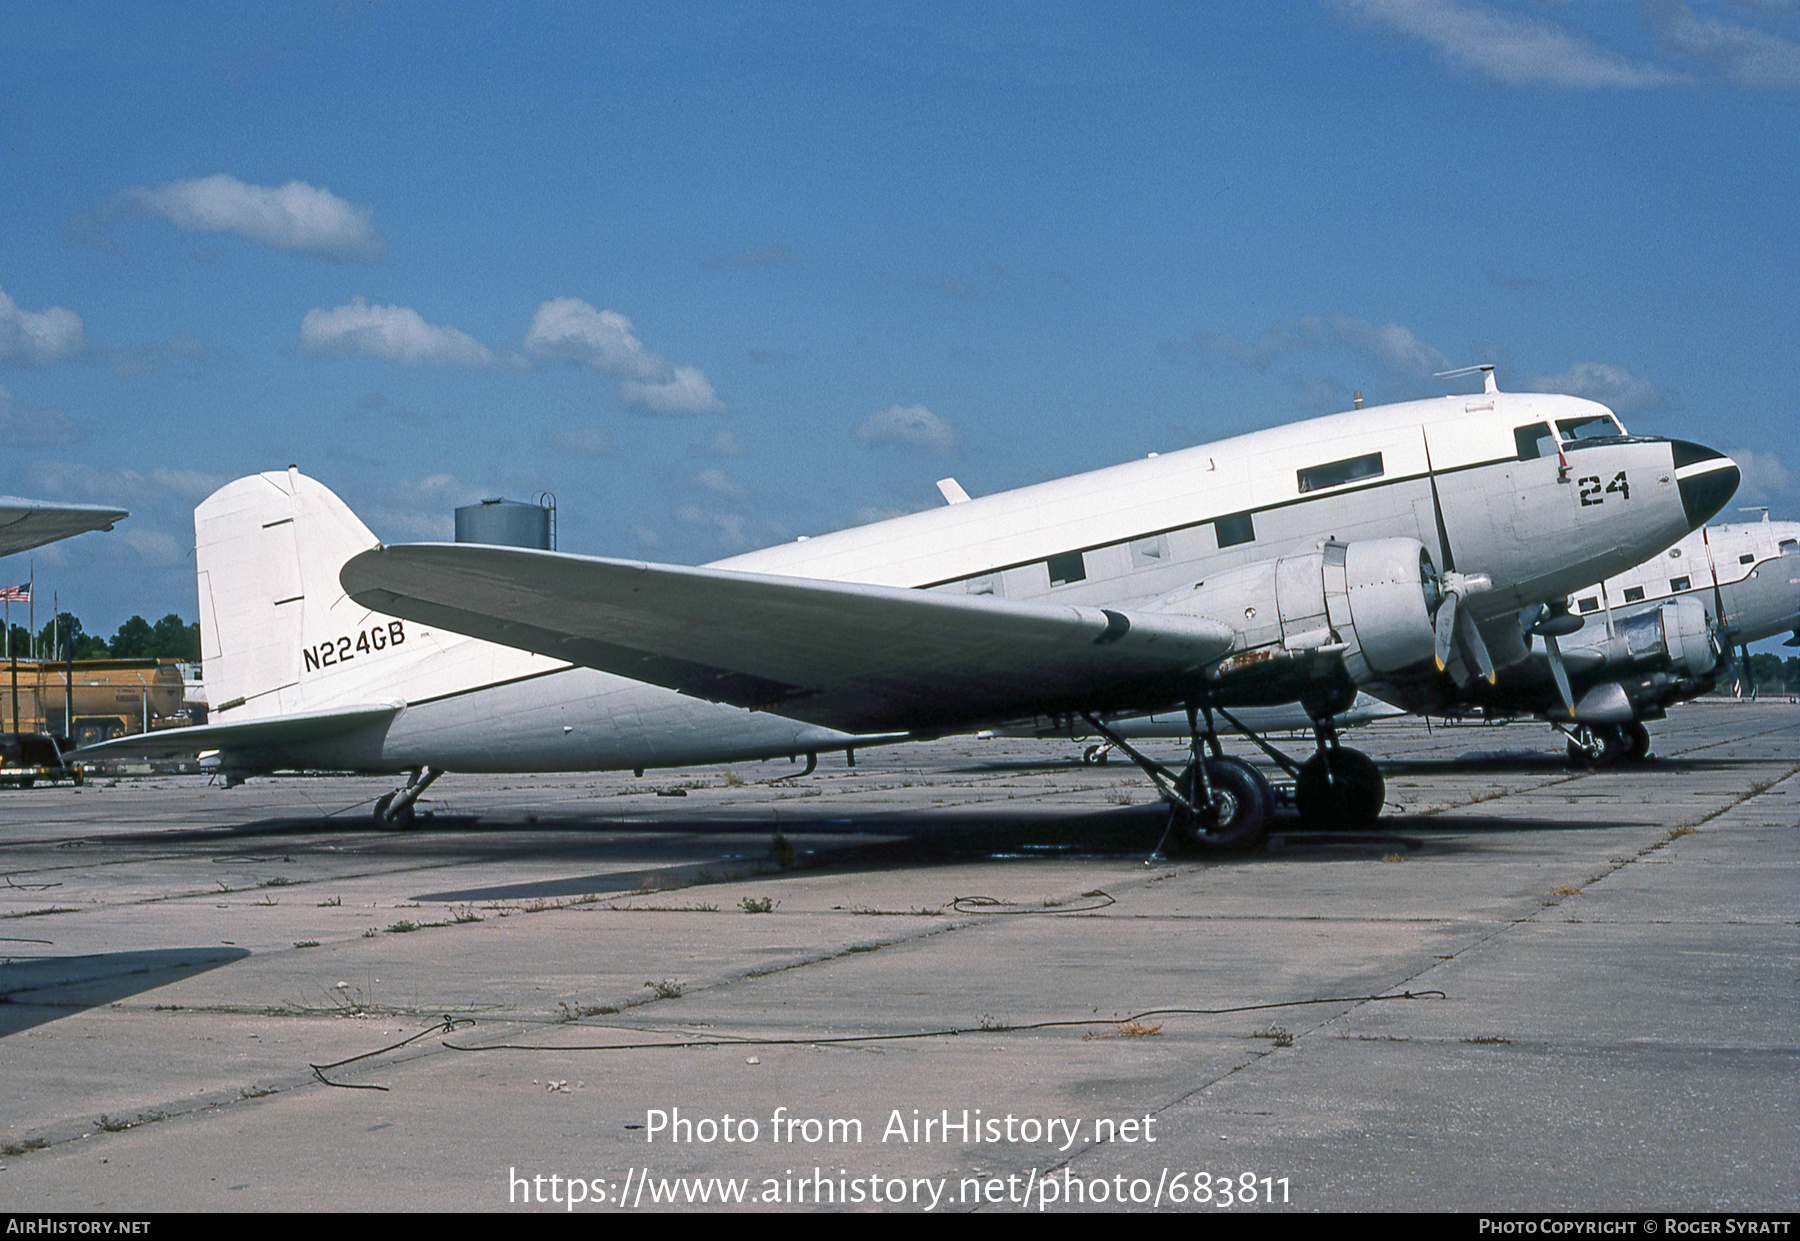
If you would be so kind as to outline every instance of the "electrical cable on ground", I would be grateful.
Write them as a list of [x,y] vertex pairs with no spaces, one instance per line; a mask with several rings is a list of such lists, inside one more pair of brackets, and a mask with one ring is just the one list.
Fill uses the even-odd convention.
[[338,1088],[389,1091],[389,1087],[380,1085],[343,1083],[333,1081],[327,1078],[324,1071],[397,1050],[433,1033],[449,1034],[458,1024],[473,1025],[472,1021],[466,1019],[460,1023],[446,1014],[441,1022],[400,1041],[379,1049],[322,1065],[313,1064],[309,1065],[317,1079],[324,1084]]
[[1155,1016],[1187,1015],[1208,1016],[1323,1004],[1360,1003],[1402,999],[1447,998],[1442,991],[1433,990],[1385,995],[1334,997],[1215,1008],[1157,1008],[1117,1018],[1064,1020],[1017,1024],[986,1023],[976,1026],[902,1033],[817,1037],[726,1037],[645,1043],[576,1044],[528,1044],[506,1043],[471,1046],[443,1043],[446,1049],[463,1052],[500,1051],[624,1051],[726,1046],[818,1046],[906,1041],[959,1036],[967,1034],[994,1034],[1089,1026],[1117,1026]]

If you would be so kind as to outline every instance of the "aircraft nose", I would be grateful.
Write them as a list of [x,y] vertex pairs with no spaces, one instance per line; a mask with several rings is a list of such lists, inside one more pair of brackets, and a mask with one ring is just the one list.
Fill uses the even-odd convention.
[[1671,445],[1679,492],[1690,528],[1698,528],[1723,508],[1740,483],[1740,470],[1734,461],[1720,452],[1692,442],[1673,440]]

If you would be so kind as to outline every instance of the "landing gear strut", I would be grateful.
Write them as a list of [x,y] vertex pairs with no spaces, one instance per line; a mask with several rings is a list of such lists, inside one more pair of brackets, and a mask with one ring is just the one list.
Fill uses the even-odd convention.
[[1342,747],[1328,718],[1315,723],[1318,751],[1300,767],[1296,776],[1295,805],[1308,827],[1365,830],[1374,826],[1385,801],[1385,782],[1375,763],[1362,752]]
[[375,801],[373,814],[376,826],[388,830],[402,830],[411,826],[415,817],[414,805],[426,788],[442,774],[442,769],[422,767],[413,772],[407,784],[401,789],[383,796]]
[[1191,737],[1190,761],[1179,774],[1149,759],[1089,713],[1083,717],[1109,744],[1139,765],[1157,786],[1171,809],[1165,840],[1172,837],[1188,852],[1251,848],[1264,837],[1274,808],[1276,797],[1264,777],[1246,761],[1222,755],[1208,709],[1204,732],[1199,725],[1199,708],[1191,706],[1188,711]]

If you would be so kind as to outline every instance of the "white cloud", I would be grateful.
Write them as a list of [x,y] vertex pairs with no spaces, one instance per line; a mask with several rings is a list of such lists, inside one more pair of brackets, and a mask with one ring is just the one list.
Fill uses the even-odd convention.
[[485,493],[449,474],[435,474],[416,480],[384,479],[369,489],[372,499],[366,503],[360,500],[350,505],[378,536],[391,541],[451,541],[454,537],[454,510],[494,496],[492,490]]
[[1449,358],[1404,327],[1394,323],[1377,324],[1340,314],[1325,318],[1310,316],[1274,323],[1253,341],[1245,341],[1233,336],[1197,333],[1186,346],[1198,352],[1222,354],[1254,366],[1266,366],[1279,355],[1323,349],[1335,345],[1351,348],[1399,374],[1420,378],[1454,367]]
[[560,298],[544,302],[536,312],[525,339],[525,349],[537,357],[583,364],[614,378],[650,382],[665,382],[673,371],[667,362],[641,344],[629,319],[613,310],[599,311],[577,298]]
[[742,550],[749,546],[748,523],[742,515],[712,510],[705,510],[696,505],[688,504],[677,507],[674,514],[678,521],[708,532],[716,544],[733,551]]
[[229,481],[228,476],[195,470],[180,470],[157,467],[144,471],[130,469],[104,470],[83,462],[37,461],[31,467],[34,493],[56,499],[139,506],[173,503],[183,509],[188,509]]
[[743,487],[722,470],[715,468],[708,468],[701,471],[693,477],[694,483],[701,488],[712,493],[729,497],[743,497],[746,493]]
[[1421,377],[1452,368],[1452,363],[1445,355],[1422,341],[1408,329],[1394,323],[1376,324],[1339,315],[1331,319],[1331,331],[1339,341],[1372,357],[1397,372]]
[[1622,368],[1601,363],[1579,362],[1559,375],[1534,377],[1527,386],[1528,391],[1559,393],[1583,397],[1603,403],[1620,412],[1653,408],[1662,402],[1662,395],[1652,382],[1634,376]]
[[1715,19],[1703,20],[1695,16],[1686,4],[1665,2],[1649,6],[1653,27],[1666,50],[1712,65],[1740,86],[1767,88],[1789,88],[1800,86],[1800,46],[1775,34]]
[[525,339],[525,350],[540,358],[584,365],[618,381],[618,399],[625,405],[658,414],[701,414],[725,412],[726,407],[698,367],[673,365],[643,344],[628,318],[612,310],[598,310],[577,298],[560,298],[544,302],[535,314]]
[[872,415],[856,427],[857,438],[866,444],[895,443],[924,449],[938,455],[946,455],[957,441],[956,433],[949,423],[922,405],[904,407],[896,405]]
[[1776,454],[1748,449],[1732,449],[1727,453],[1740,467],[1741,485],[1733,500],[1739,505],[1767,504],[1776,510],[1772,515],[1778,519],[1791,519],[1800,508],[1800,491],[1793,476]]
[[1424,42],[1453,63],[1487,78],[1514,85],[1536,82],[1579,87],[1649,87],[1685,80],[1683,76],[1650,64],[1636,63],[1552,22],[1503,11],[1493,5],[1464,0],[1336,0],[1340,6]]
[[677,366],[669,380],[659,383],[622,380],[617,393],[622,403],[662,414],[700,414],[724,412],[726,408],[700,370],[693,367]]
[[406,307],[371,305],[361,297],[333,310],[312,309],[305,314],[301,327],[302,344],[307,352],[317,354],[357,353],[412,365],[457,366],[483,368],[497,365],[496,355],[476,340],[455,328],[427,323],[416,311]]
[[134,187],[120,196],[127,207],[164,218],[179,227],[201,231],[230,232],[287,250],[335,259],[375,260],[384,252],[387,243],[374,229],[372,211],[352,205],[322,189],[294,180],[276,189],[250,185],[224,174],[175,182],[157,187]]
[[191,549],[191,538],[186,544],[167,533],[146,527],[140,523],[123,527],[115,534],[115,538],[130,548],[142,560],[153,566],[166,567],[183,561]]
[[0,289],[0,361],[17,361],[40,364],[77,354],[85,347],[86,342],[82,320],[73,312],[58,306],[39,312],[29,312],[18,307],[4,291]]

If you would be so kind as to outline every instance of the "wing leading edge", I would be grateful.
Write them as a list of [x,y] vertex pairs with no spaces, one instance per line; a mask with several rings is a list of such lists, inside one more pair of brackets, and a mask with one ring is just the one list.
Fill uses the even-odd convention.
[[661,565],[471,544],[419,544],[374,549],[352,558],[340,572],[343,588],[363,607],[710,699],[857,733],[948,731],[1026,716],[1080,710],[1150,710],[1180,702],[1186,685],[1232,648],[1234,632],[1217,622],[1189,617],[1026,602],[725,570]]
[[54,503],[0,496],[0,555],[27,550],[93,530],[111,530],[116,522],[129,516],[129,512],[103,507]]

